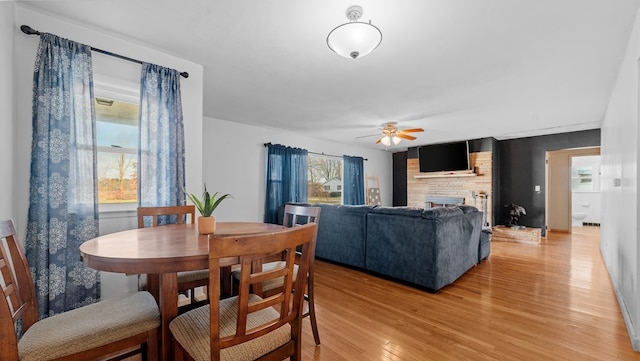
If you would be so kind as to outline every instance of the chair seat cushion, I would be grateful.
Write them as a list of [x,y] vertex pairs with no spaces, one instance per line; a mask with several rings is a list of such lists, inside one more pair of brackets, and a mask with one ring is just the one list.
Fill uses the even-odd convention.
[[[176,340],[195,361],[210,361],[210,343],[209,304],[187,312],[175,318],[170,324],[171,333]],[[287,324],[275,331],[250,341],[221,350],[221,360],[246,361],[254,360],[263,355],[285,344],[291,340],[291,327]],[[220,338],[235,334],[238,306],[238,297],[232,297],[220,301]],[[272,308],[267,308],[248,315],[247,328],[252,328],[279,317],[279,313]],[[250,295],[250,303],[261,299],[255,295]]]
[[160,316],[158,307],[152,295],[147,292],[136,292],[120,298],[109,299],[43,319],[35,323],[22,337],[19,342],[19,361],[45,361],[98,347],[142,333],[160,326]]

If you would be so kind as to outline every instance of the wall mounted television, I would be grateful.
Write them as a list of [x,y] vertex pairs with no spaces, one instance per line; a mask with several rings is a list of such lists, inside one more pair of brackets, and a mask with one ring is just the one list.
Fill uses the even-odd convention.
[[420,172],[432,172],[461,171],[470,169],[469,160],[469,149],[467,140],[458,142],[446,143],[421,146],[418,149],[419,165]]

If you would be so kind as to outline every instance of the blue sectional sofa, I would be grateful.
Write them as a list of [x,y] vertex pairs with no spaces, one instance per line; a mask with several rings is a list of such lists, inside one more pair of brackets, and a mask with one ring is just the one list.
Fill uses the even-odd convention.
[[404,207],[352,206],[317,204],[321,211],[316,247],[316,257],[322,259],[346,265],[408,283],[434,292],[453,282],[488,255],[486,244],[481,250],[482,214],[475,207],[467,206],[443,207],[424,209]]

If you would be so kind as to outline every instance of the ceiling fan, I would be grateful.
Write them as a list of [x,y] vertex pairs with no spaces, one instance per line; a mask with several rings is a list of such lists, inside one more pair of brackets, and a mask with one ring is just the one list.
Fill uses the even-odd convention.
[[411,140],[411,141],[417,139],[416,137],[406,133],[412,133],[421,132],[425,131],[422,128],[398,129],[397,122],[387,122],[381,129],[382,135],[376,142],[376,144],[381,143],[386,146],[390,146],[393,141],[394,146],[398,144],[402,139]]

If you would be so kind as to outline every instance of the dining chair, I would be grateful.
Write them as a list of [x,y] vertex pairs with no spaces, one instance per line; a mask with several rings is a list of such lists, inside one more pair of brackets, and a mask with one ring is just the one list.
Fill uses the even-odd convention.
[[[290,227],[297,225],[311,223],[319,223],[321,207],[312,207],[287,204],[284,209],[283,220],[283,226]],[[304,296],[307,306],[303,313],[303,317],[309,317],[314,338],[316,345],[320,345],[320,340],[315,310],[314,293],[314,273],[315,247],[312,251],[307,284],[307,291]],[[253,292],[261,297],[268,297],[277,292],[283,286],[282,279],[277,279],[269,282],[259,283],[254,286]],[[271,262],[264,260],[261,262],[257,261],[253,264],[257,269],[268,270],[280,266],[283,261],[277,257],[271,257]],[[232,288],[240,279],[240,273],[237,269],[232,272]]]
[[[137,211],[138,221],[138,228],[144,228],[148,225],[155,227],[159,225],[159,218],[165,216],[170,218],[166,222],[181,224],[195,222],[195,205],[185,205],[183,206],[138,207]],[[177,273],[178,285],[178,294],[189,292],[190,300],[190,305],[180,307],[182,310],[192,308],[198,304],[195,295],[195,289],[202,286],[208,299],[207,289],[209,272],[206,270],[186,271]],[[144,290],[146,282],[145,276],[141,275],[139,281],[139,288]]]
[[[141,352],[143,360],[158,360],[158,328],[160,324],[160,314],[154,298],[149,292],[138,292],[117,298],[109,299],[39,320],[36,295],[32,275],[20,243],[17,239],[13,221],[1,220],[0,225],[0,282],[2,293],[0,304],[0,360],[8,361],[91,360],[121,359]],[[21,337],[16,333],[19,323],[22,331]]]
[[[304,298],[304,291],[317,232],[317,224],[312,223],[298,227],[286,228],[275,232],[240,236],[209,236],[209,277],[211,294],[220,293],[220,260],[229,257],[239,257],[241,279],[237,296],[223,299],[212,297],[209,304],[184,313],[172,320],[169,326],[173,341],[174,360],[217,360],[282,360],[286,358],[301,360],[301,328]],[[266,298],[250,293],[253,285],[282,277],[284,285],[278,293]],[[266,271],[256,271],[253,265],[254,261],[282,252],[286,254],[282,266]],[[301,252],[296,262],[296,250],[300,246]]]

